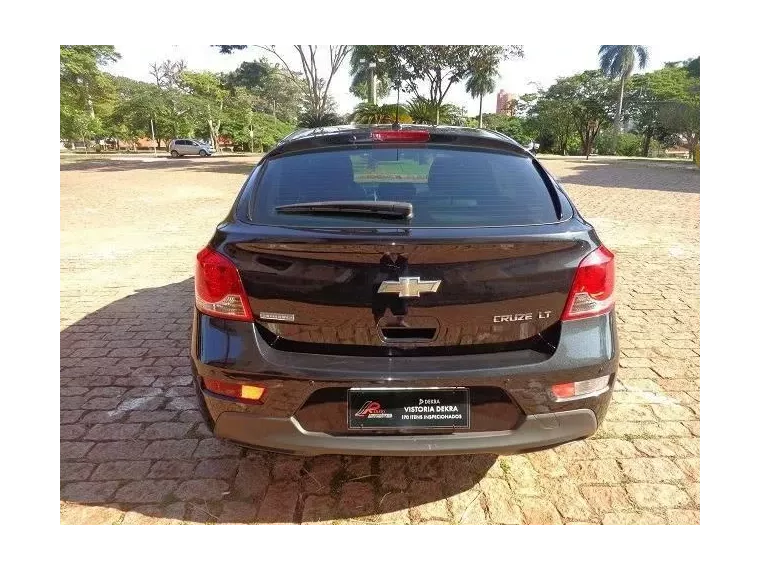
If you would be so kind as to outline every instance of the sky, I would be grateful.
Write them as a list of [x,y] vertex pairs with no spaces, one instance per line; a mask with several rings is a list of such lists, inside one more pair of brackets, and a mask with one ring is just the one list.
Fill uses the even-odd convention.
[[[598,45],[565,43],[524,45],[525,58],[518,60],[502,61],[496,92],[484,98],[483,107],[484,112],[495,112],[496,94],[501,89],[517,95],[534,92],[540,87],[548,87],[558,78],[598,67]],[[256,48],[251,48],[226,55],[219,53],[217,48],[206,45],[158,45],[146,42],[115,46],[122,57],[117,63],[108,66],[108,72],[138,80],[151,81],[148,71],[150,62],[184,59],[191,70],[200,71],[228,72],[234,70],[240,63],[266,56],[271,63],[275,61],[274,56]],[[646,71],[662,68],[665,62],[683,60],[700,55],[698,45],[677,44],[649,45],[650,61]],[[361,101],[349,93],[350,79],[347,59],[333,80],[330,90],[338,105],[338,111],[342,114],[349,113]],[[473,99],[466,93],[463,82],[452,86],[445,102],[467,107],[468,115],[475,116],[478,111],[478,100]],[[278,46],[279,51],[294,70],[300,68],[297,54],[292,46]],[[320,69],[328,67],[327,46],[319,46],[317,63]],[[395,94],[382,102],[395,103]],[[402,102],[410,96],[401,93]]]

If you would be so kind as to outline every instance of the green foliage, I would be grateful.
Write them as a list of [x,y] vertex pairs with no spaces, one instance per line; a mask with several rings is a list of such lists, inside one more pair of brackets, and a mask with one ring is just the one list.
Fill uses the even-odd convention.
[[[382,72],[390,76],[392,85],[402,87],[405,92],[413,94],[416,99],[428,101],[435,111],[435,118],[431,122],[428,116],[425,121],[432,124],[447,122],[441,116],[445,98],[453,84],[458,83],[465,79],[478,62],[497,62],[510,57],[522,57],[522,46],[462,45],[398,45],[396,46],[363,46],[363,52],[372,60],[384,59]],[[457,121],[463,121],[462,117],[457,116]]]
[[600,70],[611,79],[627,79],[631,74],[636,66],[643,70],[646,66],[649,59],[649,53],[646,46],[638,45],[602,45],[599,50]]
[[574,129],[581,140],[584,154],[590,155],[596,137],[602,128],[611,123],[610,114],[610,108],[613,103],[612,94],[612,83],[600,71],[591,70],[566,78],[562,78],[549,88],[543,96],[547,99],[555,102],[555,109],[563,115],[563,119],[571,121]]
[[[620,131],[622,119],[625,88],[625,83],[637,65],[641,70],[645,68],[649,58],[648,50],[645,46],[637,45],[602,45],[599,50],[600,67],[603,73],[610,79],[619,79],[618,104],[616,108],[614,124],[617,132]],[[613,139],[615,145],[617,139]]]
[[[298,121],[322,126],[326,123],[332,123],[337,117],[334,112],[334,105],[329,90],[333,79],[347,56],[352,51],[352,46],[344,45],[328,45],[327,50],[329,58],[329,65],[320,67],[317,63],[320,51],[320,45],[292,45],[299,57],[302,69],[302,73],[291,68],[274,45],[257,45],[256,47],[265,51],[276,57],[283,64],[282,73],[290,79],[301,91],[299,101],[304,111]],[[221,53],[228,54],[238,50],[246,49],[248,45],[218,45]]]
[[479,98],[479,126],[483,126],[483,115],[482,108],[483,98],[495,90],[499,64],[501,60],[497,53],[492,51],[483,51],[472,57],[469,73],[465,86],[466,91],[474,98]]
[[[397,106],[394,104],[378,105],[374,105],[367,103],[360,103],[355,109],[351,117],[353,122],[360,124],[386,124],[395,122],[397,115]],[[399,123],[411,123],[412,119],[407,110],[403,105],[398,105],[398,119]]]
[[83,141],[86,148],[90,146],[90,140],[103,135],[103,128],[102,123],[99,118],[90,116],[88,112],[84,111],[74,110],[62,106],[60,116],[60,128],[63,138],[78,141]]
[[[699,142],[699,63],[697,58],[681,62],[673,62],[658,70],[644,74],[632,75],[625,84],[625,104],[621,115],[631,127],[631,132],[615,135],[615,130],[608,128],[619,104],[619,84],[599,71],[588,71],[569,77],[560,79],[546,90],[520,99],[517,106],[518,113],[525,117],[524,132],[539,142],[542,151],[564,154],[588,154],[594,149],[603,154],[659,156],[667,146],[685,144],[693,153]],[[618,70],[625,71],[625,66],[617,65]]]
[[618,137],[616,149],[618,155],[625,156],[641,156],[642,152],[642,142],[640,136],[632,133],[621,133]]
[[220,133],[231,138],[235,146],[241,147],[252,152],[266,151],[273,147],[279,140],[294,130],[293,125],[281,121],[269,115],[240,108],[231,111]]
[[298,118],[298,126],[305,128],[315,128],[319,127],[340,125],[345,122],[341,116],[334,112],[329,112],[321,114],[318,114],[311,111],[303,111]]
[[107,135],[129,143],[131,143],[144,136],[151,137],[150,120],[153,119],[154,123],[158,123],[159,119],[169,115],[168,103],[162,90],[157,86],[133,80],[123,77],[113,77],[117,95],[117,101],[111,114],[106,121]]
[[585,154],[584,147],[581,139],[578,134],[572,133],[567,142],[567,149],[566,154],[572,156],[580,156]]
[[222,122],[225,118],[225,103],[231,96],[231,92],[222,84],[222,75],[209,72],[197,72],[183,71],[180,77],[180,86],[189,96],[185,100],[192,108],[191,116],[194,120],[194,130],[204,134],[214,140],[214,147],[218,147],[218,141]]
[[637,156],[642,156],[642,139],[641,135],[630,133],[621,133],[616,136],[613,130],[607,129],[600,134],[595,142],[597,154],[604,155]]
[[263,57],[261,60],[243,63],[234,71],[224,77],[225,83],[235,95],[246,93],[252,97],[252,106],[263,112],[269,113],[287,123],[295,123],[297,118],[302,94],[306,87],[302,80],[295,81],[289,76],[277,65],[270,65]]
[[632,76],[628,85],[627,106],[625,114],[634,123],[636,130],[644,136],[642,153],[648,155],[652,139],[669,145],[686,144],[692,152],[699,141],[699,87],[698,68],[693,65],[699,58],[683,62],[668,63],[664,68],[645,74]]
[[[393,71],[388,60],[383,57],[383,52],[391,47],[389,46],[355,45],[352,50],[349,62],[349,73],[351,77],[351,85],[349,89],[352,94],[361,99],[368,100],[369,63],[376,63],[375,74],[377,84],[377,96],[378,100],[385,98],[390,93]],[[384,58],[386,61],[377,61]]]
[[483,127],[495,131],[502,133],[514,139],[524,146],[527,146],[533,138],[527,119],[515,116],[514,117],[498,114],[483,114]]
[[85,136],[96,136],[103,130],[100,118],[110,113],[115,101],[114,86],[111,77],[102,72],[100,68],[121,58],[112,45],[61,45],[60,50],[60,109],[61,115],[60,134],[61,138],[81,139],[84,132]]
[[699,79],[700,77],[700,58],[699,57],[691,59],[684,62],[686,68],[690,76]]
[[443,104],[437,109],[435,103],[423,98],[415,97],[405,105],[409,115],[413,123],[418,124],[441,124],[456,125],[464,122],[462,111],[453,104]]
[[[114,137],[128,146],[142,137],[151,137],[151,121],[158,141],[184,137],[212,139],[218,146],[220,134],[231,138],[235,146],[256,150],[267,149],[292,130],[300,107],[300,88],[264,60],[242,66],[230,74],[189,71],[182,61],[167,61],[150,65],[150,73],[156,82],[149,83],[107,75],[97,68],[103,61],[112,61],[116,54],[106,46],[61,46],[61,137],[89,143],[92,138]],[[285,122],[273,116],[276,112],[278,117],[291,119]]]

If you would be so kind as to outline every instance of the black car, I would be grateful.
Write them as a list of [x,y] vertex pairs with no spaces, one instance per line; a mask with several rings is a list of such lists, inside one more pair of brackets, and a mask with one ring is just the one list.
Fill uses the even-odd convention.
[[512,139],[483,129],[397,125],[320,128],[293,133],[262,158],[243,186],[231,210],[197,258],[191,355],[194,379],[203,415],[214,435],[249,447],[294,454],[420,455],[424,454],[515,453],[545,448],[593,435],[606,413],[615,380],[619,354],[614,311],[614,258],[556,181],[531,154]]

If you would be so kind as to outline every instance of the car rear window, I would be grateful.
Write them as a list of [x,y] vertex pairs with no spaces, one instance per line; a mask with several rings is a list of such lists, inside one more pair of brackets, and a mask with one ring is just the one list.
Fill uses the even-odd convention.
[[[361,148],[346,150],[314,151],[274,158],[268,161],[259,181],[250,210],[251,221],[262,224],[313,227],[413,226],[418,227],[506,226],[550,223],[559,221],[550,190],[530,158],[517,155],[476,150],[456,150],[432,146],[427,147],[403,148]],[[356,215],[285,213],[275,211],[278,206],[309,202],[340,201],[346,200],[402,201],[413,204],[414,215],[411,220],[389,219]]]

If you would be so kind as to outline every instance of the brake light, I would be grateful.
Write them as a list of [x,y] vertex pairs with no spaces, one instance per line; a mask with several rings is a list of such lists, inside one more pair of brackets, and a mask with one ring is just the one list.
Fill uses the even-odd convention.
[[430,133],[425,130],[400,130],[396,131],[392,130],[377,130],[371,132],[371,136],[372,140],[380,142],[427,142],[430,138]]
[[203,378],[203,384],[208,390],[214,393],[234,398],[242,401],[246,403],[251,403],[260,404],[266,391],[264,387],[236,383],[213,379],[209,379]]
[[236,266],[226,257],[209,247],[206,247],[198,253],[197,258],[195,280],[195,297],[198,310],[206,314],[227,319],[249,321],[253,321],[253,315]]
[[611,310],[614,305],[614,254],[602,245],[584,258],[577,269],[567,302],[562,315],[563,321],[585,318],[602,314]]

